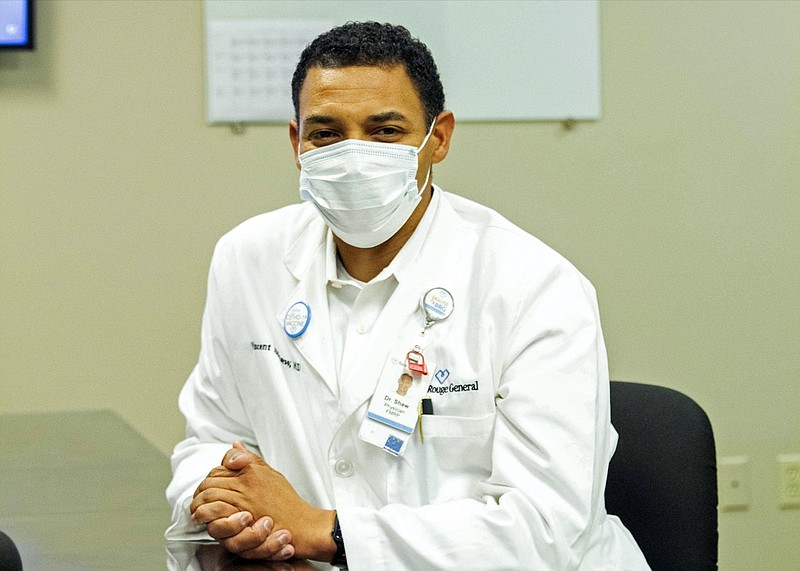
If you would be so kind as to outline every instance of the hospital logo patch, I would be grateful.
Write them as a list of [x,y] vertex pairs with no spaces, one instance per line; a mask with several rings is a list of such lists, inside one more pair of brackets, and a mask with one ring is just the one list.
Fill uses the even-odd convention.
[[436,371],[434,376],[441,386],[449,378],[450,374],[449,369],[440,369]]
[[455,383],[445,384],[451,375],[450,371],[443,367],[435,372],[434,377],[438,384],[432,383],[428,386],[427,393],[443,394],[475,391],[479,391],[479,384],[477,380],[473,382],[463,383]]

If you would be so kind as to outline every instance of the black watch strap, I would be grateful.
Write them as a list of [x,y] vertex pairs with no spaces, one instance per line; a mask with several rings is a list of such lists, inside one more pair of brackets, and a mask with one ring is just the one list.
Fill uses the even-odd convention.
[[336,553],[331,563],[334,566],[344,570],[347,570],[347,560],[343,538],[337,513],[334,522],[334,526],[331,535],[336,545]]

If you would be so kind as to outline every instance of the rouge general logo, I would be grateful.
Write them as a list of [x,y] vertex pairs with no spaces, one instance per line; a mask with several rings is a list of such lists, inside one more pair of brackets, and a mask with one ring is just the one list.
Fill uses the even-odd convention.
[[479,390],[479,384],[477,380],[469,383],[454,384],[456,383],[444,384],[450,378],[451,374],[449,370],[445,368],[441,369],[438,369],[434,375],[434,377],[438,383],[438,385],[433,383],[428,386],[427,393],[444,394],[450,393],[475,391]]

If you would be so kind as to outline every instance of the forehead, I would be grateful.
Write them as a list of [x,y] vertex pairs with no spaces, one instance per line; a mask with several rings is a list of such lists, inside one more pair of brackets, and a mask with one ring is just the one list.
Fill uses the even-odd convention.
[[301,123],[303,118],[312,115],[348,116],[353,118],[364,117],[388,111],[398,111],[410,119],[424,121],[424,108],[413,83],[402,64],[387,67],[371,66],[355,66],[336,68],[313,67],[309,69],[299,94],[299,112]]

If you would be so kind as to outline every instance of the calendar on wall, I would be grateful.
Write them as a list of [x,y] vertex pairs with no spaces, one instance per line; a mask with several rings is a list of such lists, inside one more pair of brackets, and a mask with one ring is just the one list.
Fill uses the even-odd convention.
[[291,102],[290,85],[293,72],[303,48],[319,34],[333,26],[333,21],[281,20],[258,19],[254,20],[223,20],[208,22],[206,30],[207,89],[207,114],[209,122],[288,121],[294,114]]

